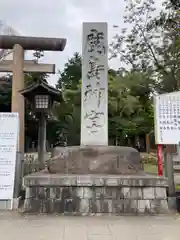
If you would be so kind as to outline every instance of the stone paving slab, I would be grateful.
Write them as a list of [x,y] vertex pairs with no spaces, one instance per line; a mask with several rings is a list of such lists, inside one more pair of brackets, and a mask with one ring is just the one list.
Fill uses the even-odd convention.
[[180,220],[180,216],[178,215],[151,217],[140,216],[136,217],[124,216],[110,216],[76,217],[53,216],[41,215],[31,215],[27,216],[16,213],[4,212],[0,212],[0,232],[2,240],[77,240],[121,240],[119,239],[128,240],[179,240],[180,238],[179,232]]

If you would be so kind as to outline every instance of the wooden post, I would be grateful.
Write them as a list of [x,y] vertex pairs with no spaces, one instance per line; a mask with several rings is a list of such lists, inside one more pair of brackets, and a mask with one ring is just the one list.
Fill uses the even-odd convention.
[[146,134],[146,152],[149,153],[150,153],[150,147],[151,149],[150,144],[150,134],[148,134],[150,133]]
[[168,181],[168,194],[171,198],[171,196],[175,196],[175,189],[174,176],[174,172],[173,163],[172,154],[169,146],[167,144],[166,146],[166,170]]
[[168,146],[165,148],[167,149],[166,158],[166,168],[168,183],[168,203],[169,209],[175,210],[177,209],[176,200],[176,191],[174,179],[174,174],[173,161],[172,154]]

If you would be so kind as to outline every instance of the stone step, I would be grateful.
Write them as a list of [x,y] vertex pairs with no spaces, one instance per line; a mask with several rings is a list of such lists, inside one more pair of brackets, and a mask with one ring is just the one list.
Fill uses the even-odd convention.
[[180,173],[180,165],[175,165],[173,166],[174,170],[175,171],[176,171]]
[[25,176],[24,182],[26,189],[26,194],[23,213],[38,213],[80,215],[82,216],[96,214],[114,214],[118,215],[125,214],[135,215],[140,214],[156,214],[169,213],[168,206],[166,188],[167,190],[168,183],[166,178],[150,175],[126,175],[90,174],[53,174],[53,177],[50,173],[40,172]]
[[180,173],[175,172],[174,175],[174,180],[176,184],[180,184]]

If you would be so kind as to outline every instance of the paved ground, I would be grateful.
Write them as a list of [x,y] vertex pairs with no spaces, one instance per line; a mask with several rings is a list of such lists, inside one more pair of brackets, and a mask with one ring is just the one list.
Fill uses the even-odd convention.
[[111,217],[106,216],[92,217],[79,217],[47,216],[43,215],[35,216],[21,216],[16,213],[6,213],[0,212],[0,239],[5,240],[77,240],[141,240],[180,240],[180,216],[171,216],[149,217]]

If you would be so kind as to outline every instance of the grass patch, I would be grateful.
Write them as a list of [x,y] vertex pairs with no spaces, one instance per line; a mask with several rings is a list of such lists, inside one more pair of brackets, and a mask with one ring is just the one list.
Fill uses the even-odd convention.
[[158,169],[157,165],[146,163],[143,164],[144,168],[144,171],[151,174],[158,174]]
[[[152,156],[152,154],[144,153],[142,154],[141,154],[144,170],[147,173],[151,174],[158,175],[157,157],[156,156]],[[176,191],[180,191],[180,184],[176,184]]]
[[157,154],[155,153],[140,153],[141,157],[141,159],[144,169],[145,172],[152,174],[158,174],[157,159]]
[[154,165],[157,165],[157,154],[155,153],[140,153],[141,158],[143,163]]

